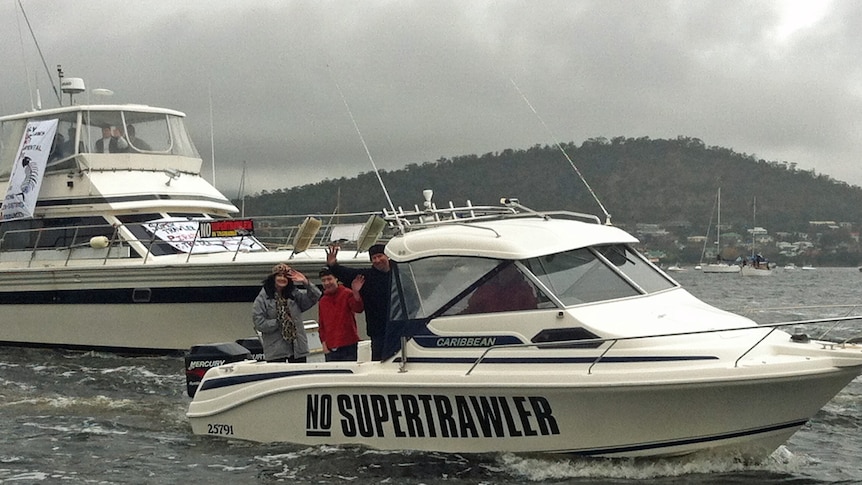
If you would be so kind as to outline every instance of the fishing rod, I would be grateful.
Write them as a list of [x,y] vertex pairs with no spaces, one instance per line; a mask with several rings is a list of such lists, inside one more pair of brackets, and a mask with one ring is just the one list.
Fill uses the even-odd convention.
[[29,30],[32,38],[48,76],[50,83],[59,104],[62,106],[62,100],[58,90],[54,83],[51,70],[48,67],[32,27],[22,4],[20,0],[17,1],[18,5]]
[[396,214],[396,221],[400,229],[404,230],[401,221],[398,217],[393,203],[386,187],[381,177],[378,169],[365,140],[357,124],[351,109],[337,81],[333,75],[331,70],[327,64],[329,72],[343,103],[345,106],[354,128],[363,146],[367,156],[373,168],[374,172],[383,191],[392,212]]
[[546,130],[551,138],[553,139],[555,144],[569,163],[581,180],[604,214],[606,219],[605,224],[611,226],[611,216],[600,201],[598,197],[558,140],[554,135],[545,122],[512,78],[510,78],[510,81],[518,93]]

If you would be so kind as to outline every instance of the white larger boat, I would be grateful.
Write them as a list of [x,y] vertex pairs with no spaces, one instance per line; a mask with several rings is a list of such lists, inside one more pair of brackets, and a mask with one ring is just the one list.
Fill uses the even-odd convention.
[[470,207],[448,209],[454,220],[438,222],[439,211],[420,212],[424,225],[392,221],[406,230],[389,241],[385,250],[393,262],[391,315],[383,361],[286,364],[242,361],[211,368],[205,375],[186,413],[195,434],[265,442],[290,442],[308,445],[358,445],[387,450],[413,449],[463,453],[504,452],[542,452],[614,457],[678,455],[711,450],[759,460],[777,448],[862,371],[862,347],[855,344],[816,341],[780,330],[784,324],[759,325],[749,319],[714,308],[693,296],[631,247],[637,239],[619,229],[580,214],[531,212],[513,201],[495,210]]
[[[255,219],[257,230],[234,218],[238,208],[201,176],[202,161],[185,128],[183,112],[141,105],[73,105],[0,117],[0,184],[8,189],[0,232],[0,344],[50,346],[148,353],[182,351],[203,340],[231,340],[252,335],[251,305],[272,265],[286,261],[313,278],[326,261],[322,241],[333,235],[332,228],[313,217]],[[47,153],[38,196],[8,183],[26,151]],[[364,234],[367,247],[383,224],[365,215],[351,234]],[[223,237],[202,239],[199,225],[211,229],[225,219],[234,229]],[[57,137],[40,145],[29,137],[35,126],[56,129]],[[344,252],[345,264],[368,264],[367,254]],[[116,134],[109,150],[98,151],[104,127]],[[21,217],[13,211],[35,199],[32,215]]]

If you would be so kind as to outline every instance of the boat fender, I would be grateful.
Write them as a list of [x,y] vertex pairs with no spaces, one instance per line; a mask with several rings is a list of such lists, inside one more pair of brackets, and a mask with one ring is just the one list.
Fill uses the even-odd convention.
[[109,239],[105,236],[95,236],[90,239],[89,245],[90,243],[91,248],[98,249],[102,249],[107,248],[109,244]]

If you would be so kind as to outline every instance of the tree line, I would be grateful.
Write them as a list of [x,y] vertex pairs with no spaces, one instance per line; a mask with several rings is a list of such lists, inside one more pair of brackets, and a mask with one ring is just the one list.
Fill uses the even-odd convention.
[[[627,225],[643,223],[707,225],[714,212],[716,190],[722,188],[722,224],[751,224],[756,197],[757,224],[773,231],[805,231],[812,220],[833,220],[859,224],[862,219],[862,189],[811,170],[799,170],[795,163],[765,160],[727,148],[706,145],[698,138],[659,139],[615,137],[589,139],[578,145],[571,142],[558,146],[536,145],[526,149],[510,149],[479,155],[465,155],[417,164],[413,162],[398,170],[381,171],[380,175],[395,206],[411,207],[422,202],[421,191],[431,188],[438,206],[451,201],[459,206],[469,199],[474,205],[497,204],[501,197],[517,197],[525,205],[537,210],[569,210],[601,214],[598,206],[567,159],[572,161],[612,216],[614,224]],[[325,179],[317,183],[262,192],[246,197],[245,204],[246,216],[262,215],[378,211],[387,206],[386,198],[373,172],[364,172],[352,178]]]

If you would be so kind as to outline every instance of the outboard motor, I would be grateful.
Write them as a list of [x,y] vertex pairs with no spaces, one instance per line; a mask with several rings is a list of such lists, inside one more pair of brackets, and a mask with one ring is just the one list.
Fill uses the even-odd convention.
[[231,342],[195,345],[185,357],[185,370],[188,396],[193,398],[205,373],[211,368],[229,363],[252,359],[263,360],[263,353],[262,346],[258,338],[254,337]]

